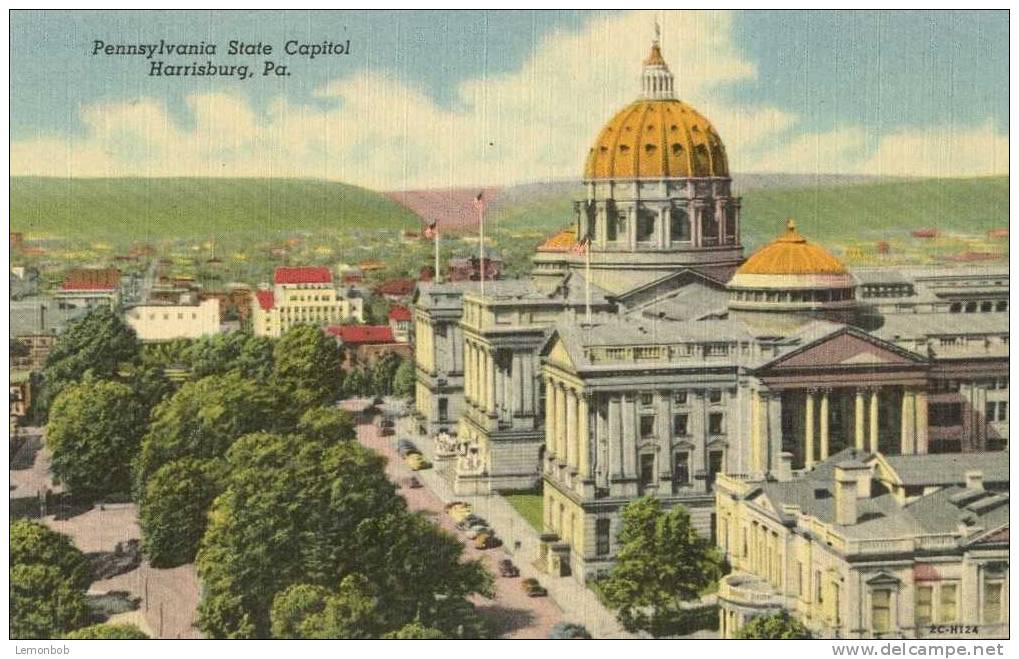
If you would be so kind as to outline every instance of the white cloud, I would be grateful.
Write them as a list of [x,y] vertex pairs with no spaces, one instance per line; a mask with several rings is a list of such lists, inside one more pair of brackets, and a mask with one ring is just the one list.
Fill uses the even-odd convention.
[[[363,71],[332,82],[315,91],[322,104],[295,104],[280,96],[258,112],[242,97],[226,93],[194,94],[185,99],[190,116],[186,126],[176,122],[161,102],[151,99],[92,105],[80,111],[86,130],[84,138],[16,140],[11,147],[12,174],[67,176],[302,176],[335,179],[382,189],[514,182],[578,176],[587,149],[603,122],[636,95],[640,61],[645,56],[656,11],[597,17],[578,32],[556,31],[547,35],[517,71],[465,81],[458,88],[453,109],[438,106],[426,93],[381,71]],[[972,127],[946,126],[904,130],[875,139],[863,127],[845,126],[822,134],[797,130],[800,117],[775,107],[735,106],[721,95],[722,86],[755,78],[757,70],[733,45],[731,14],[686,12],[662,15],[662,46],[677,78],[678,94],[713,120],[727,145],[734,171],[828,172],[929,175],[959,175],[1007,172],[1007,135],[996,132],[991,124]]]

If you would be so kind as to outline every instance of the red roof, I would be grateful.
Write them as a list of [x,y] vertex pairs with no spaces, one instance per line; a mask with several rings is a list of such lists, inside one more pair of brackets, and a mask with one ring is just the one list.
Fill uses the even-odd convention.
[[396,342],[392,330],[388,325],[379,326],[375,325],[346,325],[342,326],[331,326],[325,329],[330,334],[339,338],[345,344],[359,345],[364,344],[383,344]]
[[411,320],[411,313],[409,309],[400,305],[394,305],[389,312],[388,317],[390,319],[398,322]]
[[397,278],[388,280],[380,284],[375,290],[375,292],[382,295],[403,296],[410,295],[414,290],[416,283],[413,279],[407,278]]
[[330,270],[325,267],[279,267],[275,269],[274,278],[275,284],[297,284],[332,283],[332,276]]
[[93,268],[74,268],[67,274],[61,286],[61,290],[114,290],[119,286],[120,278],[120,271],[114,268],[97,269]]
[[259,306],[264,310],[271,310],[274,306],[274,294],[272,291],[260,290],[256,292],[256,296]]

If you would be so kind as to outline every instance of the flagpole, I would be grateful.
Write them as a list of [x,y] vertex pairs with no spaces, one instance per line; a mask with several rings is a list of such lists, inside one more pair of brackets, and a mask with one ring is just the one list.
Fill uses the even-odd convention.
[[484,288],[485,278],[485,270],[484,247],[485,243],[484,224],[485,207],[483,199],[483,190],[478,197],[479,227],[479,242],[480,295],[484,299],[485,292]]
[[586,238],[585,253],[586,258],[585,269],[585,283],[586,322],[589,327],[592,321],[591,312],[591,256],[592,246],[590,238]]
[[440,264],[439,235],[439,231],[436,223],[434,237],[434,268],[435,272],[434,279],[435,283],[441,283]]

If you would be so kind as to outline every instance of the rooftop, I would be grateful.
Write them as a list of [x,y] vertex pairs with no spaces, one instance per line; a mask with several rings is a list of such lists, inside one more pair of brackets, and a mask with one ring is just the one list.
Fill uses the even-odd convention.
[[332,276],[330,270],[325,267],[277,267],[274,273],[274,283],[279,284],[311,284],[332,283]]
[[343,325],[341,326],[331,326],[326,328],[326,332],[338,338],[343,344],[352,345],[384,344],[395,343],[394,335],[389,325]]
[[66,276],[61,286],[62,291],[104,291],[117,289],[120,283],[121,272],[114,268],[73,268]]

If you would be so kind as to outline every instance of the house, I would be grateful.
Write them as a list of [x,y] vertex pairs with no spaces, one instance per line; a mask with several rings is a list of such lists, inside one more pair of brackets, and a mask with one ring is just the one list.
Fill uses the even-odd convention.
[[327,327],[325,331],[336,338],[338,343],[345,349],[344,365],[347,369],[358,366],[371,366],[383,356],[389,353],[394,353],[403,358],[409,358],[412,354],[411,344],[404,342],[397,342],[392,329],[389,325],[342,325]]
[[401,301],[410,297],[415,289],[416,283],[413,279],[407,278],[393,278],[385,281],[375,287],[374,292],[378,295],[392,301]]
[[396,341],[401,342],[408,342],[410,339],[412,315],[410,311],[407,307],[400,305],[393,305],[390,310],[388,316],[389,323]]
[[124,311],[124,320],[136,333],[139,339],[144,342],[165,341],[182,338],[194,339],[219,333],[221,328],[220,300],[217,296],[199,300],[195,294],[182,294],[176,303],[148,303],[131,306]]
[[61,309],[90,308],[99,304],[118,304],[120,299],[121,272],[115,268],[73,268],[68,272],[54,297]]
[[334,284],[331,272],[327,267],[277,267],[274,272],[273,286],[256,290],[251,303],[253,328],[256,335],[278,337],[294,326],[301,324],[320,326],[338,322],[363,320],[363,299],[338,289]]

